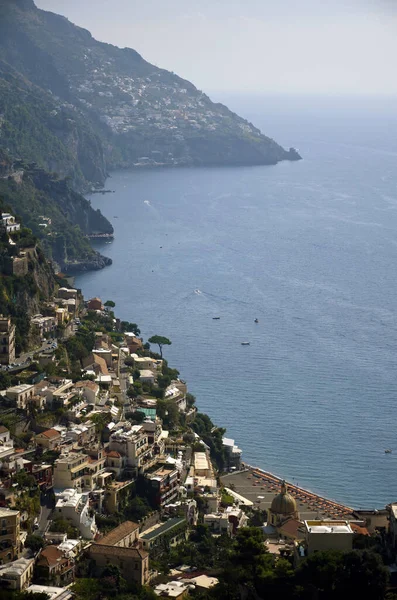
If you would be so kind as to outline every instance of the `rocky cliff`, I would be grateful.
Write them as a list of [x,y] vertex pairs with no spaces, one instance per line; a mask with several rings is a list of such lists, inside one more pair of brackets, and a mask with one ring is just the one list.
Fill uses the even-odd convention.
[[[9,315],[17,328],[16,335],[16,347],[18,352],[26,349],[29,343],[30,323],[30,316],[39,313],[43,302],[51,300],[56,288],[56,279],[52,267],[45,257],[42,249],[29,230],[24,229],[11,236],[15,239],[11,240],[4,228],[0,225],[0,314]],[[12,263],[23,251],[24,259],[16,259],[25,261],[24,272],[18,275],[12,271]],[[0,207],[1,211],[10,209],[0,200]]]
[[0,155],[0,168],[4,171],[6,176],[0,177],[0,199],[15,214],[20,216],[24,225],[30,229],[40,240],[46,255],[58,265],[62,271],[71,272],[93,269],[99,269],[111,263],[110,259],[102,256],[91,247],[87,235],[102,234],[112,235],[113,227],[99,211],[92,208],[90,202],[71,188],[67,181],[45,171],[33,163],[28,165],[22,161],[11,161],[3,151]]

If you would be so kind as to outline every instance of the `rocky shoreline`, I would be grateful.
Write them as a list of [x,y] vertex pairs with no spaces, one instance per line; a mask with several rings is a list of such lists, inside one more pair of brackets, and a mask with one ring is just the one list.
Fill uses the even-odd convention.
[[61,267],[62,272],[73,274],[90,271],[100,270],[106,267],[111,265],[113,261],[108,257],[104,256],[97,252],[96,255],[89,259],[80,261],[64,263]]

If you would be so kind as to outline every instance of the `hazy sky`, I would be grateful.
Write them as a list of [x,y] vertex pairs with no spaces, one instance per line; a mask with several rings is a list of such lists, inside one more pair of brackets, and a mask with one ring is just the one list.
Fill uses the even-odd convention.
[[173,71],[186,78],[205,91],[231,91],[268,92],[397,94],[396,60],[397,54],[397,0],[35,0],[38,7],[65,15],[73,22],[90,30],[96,38],[122,47],[129,46],[141,53],[150,62]]

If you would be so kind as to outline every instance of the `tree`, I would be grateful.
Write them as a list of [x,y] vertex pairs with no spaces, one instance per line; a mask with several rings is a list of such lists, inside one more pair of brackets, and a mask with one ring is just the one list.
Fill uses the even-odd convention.
[[137,423],[142,423],[144,420],[146,416],[144,412],[142,412],[139,409],[132,413],[133,415],[133,420]]
[[123,578],[120,570],[117,565],[108,564],[103,570],[101,579],[103,588],[108,592],[112,594],[117,594],[126,587],[126,582]]
[[107,300],[104,304],[104,306],[111,308],[114,308],[116,306],[115,302],[111,300]]
[[186,399],[187,405],[189,408],[193,407],[196,401],[196,397],[192,394],[188,392],[186,395]]
[[78,578],[72,586],[72,590],[75,595],[76,600],[96,600],[100,597],[101,589],[101,583],[98,579]]
[[24,544],[26,548],[30,548],[35,555],[41,548],[42,548],[44,544],[43,540],[41,536],[34,534],[30,534],[32,535],[28,535]]
[[95,424],[97,433],[101,436],[108,423],[110,422],[111,418],[109,413],[98,413],[91,416],[90,415],[90,420]]
[[340,600],[364,596],[376,600],[380,600],[384,598],[388,581],[388,570],[383,564],[380,556],[374,552],[366,550],[362,551],[353,550],[349,552],[329,551],[318,552],[310,556],[302,562],[297,572],[297,582],[306,589],[310,589],[321,598],[334,599]]
[[120,324],[120,331],[123,332],[133,332],[137,337],[140,333],[140,330],[136,323],[131,323],[127,321],[121,321]]
[[131,499],[131,500],[125,508],[125,517],[132,519],[135,521],[139,521],[144,517],[150,512],[150,507],[146,499],[138,496]]
[[164,345],[171,345],[172,343],[169,339],[163,336],[155,335],[148,339],[149,344],[154,344],[158,345],[161,358],[162,358],[162,349]]

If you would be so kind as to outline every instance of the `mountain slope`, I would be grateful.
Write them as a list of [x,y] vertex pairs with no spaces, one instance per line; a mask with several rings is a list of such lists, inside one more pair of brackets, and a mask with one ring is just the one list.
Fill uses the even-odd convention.
[[[120,48],[96,41],[89,32],[70,23],[66,18],[36,8],[32,0],[0,0],[0,58],[3,62],[0,78],[4,80],[6,68],[13,69],[14,79],[22,76],[33,85],[36,93],[40,88],[43,114],[38,117],[52,133],[55,128],[48,115],[56,111],[58,138],[66,153],[73,158],[68,168],[75,180],[79,180],[78,166],[85,181],[93,183],[103,182],[106,169],[102,161],[104,157],[109,168],[139,165],[205,165],[274,164],[283,159],[297,160],[301,157],[293,150],[286,151],[252,125],[220,104],[216,104],[190,83],[167,71],[156,67],[147,62],[134,50]],[[2,125],[15,128],[13,111],[5,112]],[[83,163],[87,152],[91,152],[90,169]],[[85,129],[84,142],[78,137],[81,123]],[[31,96],[25,94],[24,102],[31,104]],[[49,168],[44,155],[40,164]],[[18,144],[14,143],[13,151],[18,153]],[[68,135],[67,127],[72,128],[72,136]],[[83,148],[80,153],[76,146]]]
[[92,248],[86,235],[103,234],[112,235],[113,227],[99,211],[92,208],[89,201],[72,189],[66,180],[46,172],[34,163],[27,164],[22,161],[12,161],[5,152],[0,149],[0,201],[22,218],[24,226],[29,227],[35,236],[41,240],[42,246],[48,258],[55,262],[65,273],[91,269],[98,269],[111,264],[111,260],[102,256]]
[[22,76],[6,63],[0,59],[0,146],[6,149],[10,155],[45,166],[48,171],[57,173],[61,176],[68,176],[75,188],[82,188],[87,180],[101,185],[106,177],[106,169],[101,140],[78,113],[55,99],[53,95],[44,91]]

